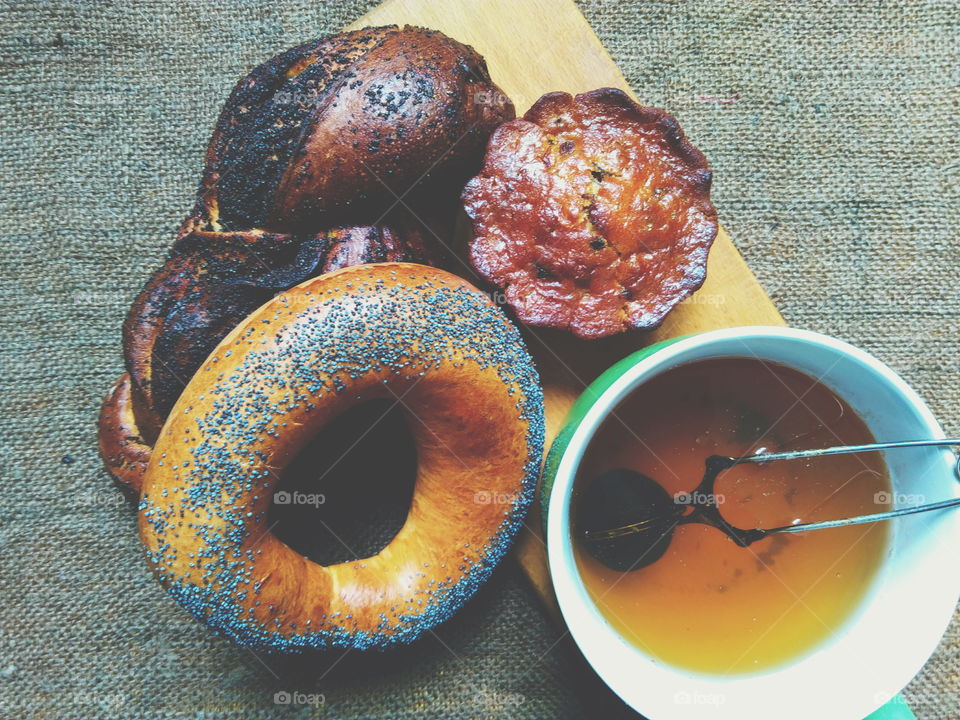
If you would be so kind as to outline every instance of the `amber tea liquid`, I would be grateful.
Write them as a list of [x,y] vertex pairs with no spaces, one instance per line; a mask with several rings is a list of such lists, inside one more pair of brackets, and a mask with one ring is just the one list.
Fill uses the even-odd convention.
[[[694,524],[677,527],[667,553],[651,565],[627,574],[607,568],[574,543],[578,566],[589,593],[604,616],[628,640],[665,663],[707,673],[747,673],[771,668],[809,651],[842,628],[868,590],[887,549],[888,525],[878,523],[790,535],[776,535],[741,549],[715,528]],[[626,467],[654,478],[672,495],[694,490],[703,475],[707,455],[747,455],[762,448],[772,452],[875,442],[864,422],[827,387],[792,369],[754,359],[731,358],[697,362],[665,372],[634,392],[599,429],[587,451],[577,479],[577,493],[604,471]],[[880,512],[889,509],[889,479],[880,453],[862,453],[734,467],[718,476],[715,489],[723,516],[740,528],[770,527]]]

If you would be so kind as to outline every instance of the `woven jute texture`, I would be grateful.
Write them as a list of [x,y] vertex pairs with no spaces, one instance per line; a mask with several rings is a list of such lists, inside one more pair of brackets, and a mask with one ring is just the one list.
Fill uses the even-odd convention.
[[[133,295],[164,254],[191,198],[212,124],[229,88],[253,65],[305,39],[339,29],[372,8],[372,2],[158,0],[151,2],[3,2],[0,6],[0,103],[2,283],[0,287],[2,435],[0,493],[0,718],[518,717],[523,718],[617,717],[624,712],[542,610],[514,563],[507,563],[459,616],[407,651],[370,658],[335,653],[290,663],[252,654],[216,637],[185,614],[153,580],[140,553],[133,510],[118,496],[97,460],[94,423],[102,393],[121,371],[119,325]],[[944,2],[721,0],[638,2],[587,0],[580,6],[643,102],[671,109],[716,168],[715,200],[730,234],[791,325],[834,334],[865,348],[893,366],[919,390],[951,434],[960,433],[960,283],[960,132],[960,5]],[[905,693],[919,718],[930,720],[960,719],[960,625],[954,623],[935,655]]]

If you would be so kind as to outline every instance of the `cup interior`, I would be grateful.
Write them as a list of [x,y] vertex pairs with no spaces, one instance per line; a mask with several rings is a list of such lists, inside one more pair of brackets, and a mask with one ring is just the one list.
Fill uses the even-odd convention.
[[[716,358],[745,357],[783,364],[818,380],[844,399],[866,423],[877,441],[943,438],[943,431],[922,400],[895,372],[872,356],[848,344],[823,335],[784,328],[735,328],[686,337],[617,365],[584,394],[592,399],[585,412],[561,433],[549,497],[546,524],[549,565],[558,601],[571,634],[594,669],[628,705],[652,720],[689,718],[694,705],[698,716],[742,720],[820,716],[848,720],[861,720],[892,698],[917,673],[935,649],[952,616],[960,591],[960,568],[954,557],[960,545],[960,512],[940,511],[893,519],[886,557],[852,618],[821,645],[785,665],[749,675],[706,675],[661,663],[622,637],[604,618],[586,591],[574,558],[570,523],[572,491],[580,460],[606,416],[645,381],[678,365]],[[895,508],[960,496],[954,454],[947,448],[905,448],[885,452]]]

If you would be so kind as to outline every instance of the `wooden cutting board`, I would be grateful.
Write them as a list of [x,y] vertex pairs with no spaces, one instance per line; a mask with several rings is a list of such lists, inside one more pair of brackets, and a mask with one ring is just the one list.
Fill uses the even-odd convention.
[[[605,86],[618,87],[633,95],[622,74],[572,0],[388,0],[355,23],[349,29],[373,25],[406,24],[431,27],[472,46],[485,57],[494,82],[514,101],[519,116],[545,92],[558,91],[577,93]],[[613,363],[645,345],[675,336],[718,328],[747,325],[784,325],[782,318],[754,276],[722,227],[709,256],[707,281],[700,291],[670,313],[660,328],[652,333],[626,335],[598,342],[581,342],[563,332],[538,330],[525,333],[543,379],[547,425],[547,447],[560,428],[572,403],[588,384]],[[519,560],[550,613],[560,618],[548,574],[545,548],[539,529],[539,519],[535,511],[528,519],[516,550]],[[466,266],[464,276],[475,278]]]

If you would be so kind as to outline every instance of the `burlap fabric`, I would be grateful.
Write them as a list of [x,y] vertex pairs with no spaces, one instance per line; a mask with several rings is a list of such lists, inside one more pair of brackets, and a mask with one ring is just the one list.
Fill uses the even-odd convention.
[[[102,393],[120,371],[119,324],[132,297],[166,250],[176,224],[190,204],[211,125],[228,90],[252,65],[297,42],[344,26],[372,6],[370,1],[169,2],[4,2],[0,22],[3,283],[0,292],[2,406],[0,718],[522,717],[614,717],[622,711],[546,617],[514,565],[508,564],[458,617],[409,651],[370,659],[336,653],[291,664],[255,656],[213,636],[181,611],[151,578],[140,553],[132,510],[119,499],[96,458],[94,421]],[[791,324],[848,338],[887,361],[919,389],[950,432],[960,434],[960,291],[956,276],[960,254],[960,135],[957,131],[960,5],[937,2],[802,2],[722,0],[629,3],[588,0],[581,7],[643,101],[672,109],[716,168],[715,198],[724,224]],[[906,692],[919,718],[960,719],[960,627],[955,623],[936,654]],[[279,705],[275,693],[304,693]]]

